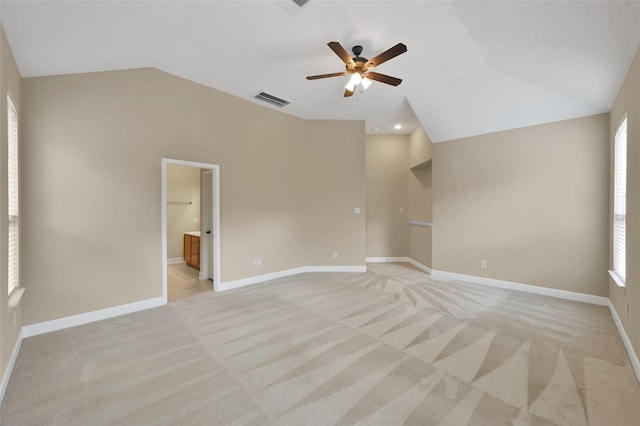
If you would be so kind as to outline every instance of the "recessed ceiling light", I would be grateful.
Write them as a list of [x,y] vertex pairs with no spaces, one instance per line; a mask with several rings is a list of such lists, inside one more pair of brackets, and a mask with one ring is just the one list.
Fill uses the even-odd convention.
[[394,127],[395,130],[400,130],[402,128],[401,124],[396,124]]

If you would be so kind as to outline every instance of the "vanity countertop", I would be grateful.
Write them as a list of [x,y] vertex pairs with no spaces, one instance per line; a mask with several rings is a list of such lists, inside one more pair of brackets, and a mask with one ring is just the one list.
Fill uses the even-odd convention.
[[188,235],[200,237],[201,236],[201,232],[199,231],[192,231],[188,232],[184,232],[185,235]]

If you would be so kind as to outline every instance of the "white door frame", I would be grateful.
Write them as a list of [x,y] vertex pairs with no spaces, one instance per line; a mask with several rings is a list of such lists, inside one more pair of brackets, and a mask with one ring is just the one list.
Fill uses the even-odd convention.
[[166,226],[167,218],[166,203],[167,199],[166,188],[166,174],[167,164],[171,164],[197,168],[211,170],[213,174],[212,196],[213,204],[213,214],[214,252],[213,266],[214,270],[214,280],[213,291],[219,291],[221,273],[220,262],[220,166],[212,164],[172,159],[166,158],[162,158],[162,165],[161,180],[162,190],[161,190],[162,238],[162,297],[165,305],[167,301],[168,294],[167,289],[167,239]]

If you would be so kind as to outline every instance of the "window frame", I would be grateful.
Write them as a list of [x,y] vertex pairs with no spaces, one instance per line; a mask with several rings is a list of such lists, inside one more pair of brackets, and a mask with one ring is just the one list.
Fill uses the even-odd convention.
[[[626,205],[628,176],[627,171],[628,121],[628,117],[625,113],[616,129],[614,136],[613,159],[613,198],[612,221],[612,269],[608,272],[619,287],[625,287],[626,275],[626,220],[627,212]],[[620,153],[622,149],[624,152]]]
[[7,107],[7,156],[6,160],[7,166],[7,241],[7,288],[10,307],[19,301],[23,291],[20,285],[20,220],[19,197],[19,116],[16,105],[10,93],[7,93],[6,97]]

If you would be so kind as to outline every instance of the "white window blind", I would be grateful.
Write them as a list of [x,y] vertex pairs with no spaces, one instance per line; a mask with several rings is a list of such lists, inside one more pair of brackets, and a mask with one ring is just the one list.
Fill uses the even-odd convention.
[[10,295],[13,291],[19,287],[19,215],[18,170],[18,117],[16,109],[10,96],[7,96],[8,124],[8,154],[7,158],[8,166],[8,175],[7,179],[8,191],[8,294]]
[[621,279],[624,283],[626,276],[626,194],[627,172],[627,119],[625,118],[615,134],[614,149],[614,207],[613,230],[613,270]]

